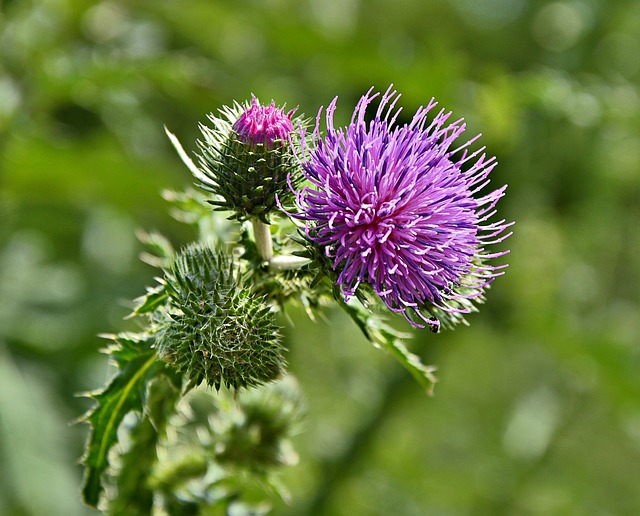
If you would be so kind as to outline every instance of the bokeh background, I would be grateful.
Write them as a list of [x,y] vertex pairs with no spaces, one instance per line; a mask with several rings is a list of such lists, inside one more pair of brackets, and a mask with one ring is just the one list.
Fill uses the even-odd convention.
[[162,133],[164,123],[191,149],[204,114],[252,93],[311,115],[339,94],[339,120],[345,123],[359,96],[371,86],[383,89],[394,82],[408,114],[435,96],[442,106],[467,119],[471,134],[483,132],[483,141],[501,163],[493,174],[494,185],[510,184],[500,214],[515,221],[507,274],[496,282],[481,313],[469,316],[470,326],[437,335],[417,331],[411,348],[440,369],[435,397],[428,398],[391,357],[370,347],[341,313],[327,312],[327,322],[313,323],[297,312],[286,331],[291,369],[299,380],[309,406],[305,430],[295,439],[301,464],[282,474],[294,497],[291,507],[277,502],[274,514],[379,515],[640,515],[640,108],[640,3],[622,0],[263,0],[106,0],[4,0],[0,16],[0,515],[90,515],[79,499],[81,469],[77,464],[88,428],[69,424],[90,405],[74,394],[102,386],[109,373],[97,333],[123,330],[129,302],[153,282],[154,270],[137,260],[142,248],[135,236],[137,229],[160,230],[178,244],[194,238],[190,229],[172,219],[160,191],[186,187],[192,180]]

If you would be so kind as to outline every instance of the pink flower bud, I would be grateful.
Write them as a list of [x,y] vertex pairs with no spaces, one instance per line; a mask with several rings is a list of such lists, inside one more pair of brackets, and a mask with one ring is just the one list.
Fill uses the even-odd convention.
[[289,134],[293,129],[291,118],[296,109],[294,109],[285,114],[283,109],[276,108],[273,100],[269,106],[261,106],[257,98],[252,96],[252,103],[250,107],[244,111],[238,119],[233,125],[233,129],[237,132],[240,140],[245,143],[253,145],[263,144],[268,148],[273,148],[279,143],[288,141]]

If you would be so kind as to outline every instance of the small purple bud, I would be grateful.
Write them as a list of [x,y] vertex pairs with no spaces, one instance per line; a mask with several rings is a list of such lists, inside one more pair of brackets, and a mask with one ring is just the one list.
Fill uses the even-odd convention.
[[271,149],[275,147],[277,143],[283,142],[287,142],[289,135],[293,129],[291,118],[296,109],[294,109],[285,114],[283,108],[276,108],[273,100],[269,106],[261,106],[257,98],[252,96],[252,103],[250,107],[244,111],[238,119],[233,125],[233,128],[237,133],[241,141],[248,144],[255,145],[262,144]]

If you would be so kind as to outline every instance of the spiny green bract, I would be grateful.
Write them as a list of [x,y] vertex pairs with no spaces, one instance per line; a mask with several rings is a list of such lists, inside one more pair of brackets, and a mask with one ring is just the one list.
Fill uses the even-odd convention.
[[[216,194],[220,198],[207,201],[221,210],[228,210],[233,212],[230,218],[241,220],[257,218],[267,223],[268,214],[278,210],[276,195],[281,203],[286,202],[294,197],[288,182],[294,187],[302,182],[301,170],[287,141],[272,148],[264,144],[254,144],[243,142],[232,126],[249,106],[236,103],[231,107],[226,107],[220,110],[221,116],[207,115],[212,127],[201,124],[199,125],[204,141],[198,140],[197,144],[201,151],[198,161],[203,176],[199,176],[203,190]],[[294,127],[307,122],[300,117],[296,117],[292,121]],[[290,134],[294,142],[300,138],[297,129]]]
[[263,384],[281,376],[285,363],[279,330],[273,313],[262,297],[258,297],[248,288],[244,287],[231,257],[220,248],[214,249],[205,244],[199,243],[190,245],[179,254],[165,273],[165,284],[169,299],[168,309],[159,322],[157,333],[157,344],[159,357],[174,366],[178,372],[185,375],[187,388],[195,387],[204,381],[217,389],[223,384],[230,388],[239,388]]

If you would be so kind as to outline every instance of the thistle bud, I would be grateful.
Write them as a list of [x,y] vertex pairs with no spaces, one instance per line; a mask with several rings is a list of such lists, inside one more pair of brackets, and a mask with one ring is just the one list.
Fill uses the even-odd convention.
[[207,245],[199,243],[191,245],[181,252],[165,272],[165,284],[170,300],[165,319],[159,323],[157,334],[158,356],[175,367],[178,372],[185,375],[188,389],[204,382],[218,390],[222,384],[234,389],[263,384],[281,376],[285,363],[279,330],[273,313],[261,297],[257,297],[248,289],[243,287],[237,271],[230,256],[221,249],[214,250]]
[[[300,431],[305,409],[301,393],[296,381],[288,376],[263,388],[246,390],[238,393],[221,392],[216,395],[201,389],[191,391],[181,401],[171,419],[173,431],[164,433],[158,441],[157,453],[160,458],[151,472],[149,482],[154,489],[161,489],[169,493],[179,493],[181,504],[202,504],[202,493],[216,493],[209,500],[217,506],[216,501],[234,498],[257,500],[282,492],[277,474],[282,467],[293,466],[298,462],[298,456],[293,446],[292,437]],[[224,514],[265,514],[263,510],[235,512],[231,510]],[[207,504],[200,513],[216,514],[215,507]]]
[[277,209],[276,196],[281,202],[293,198],[288,182],[300,184],[302,176],[299,163],[294,159],[294,149],[300,138],[298,131],[294,131],[294,127],[303,123],[301,118],[292,119],[295,109],[285,113],[284,108],[277,108],[273,102],[269,105],[261,105],[257,98],[253,97],[251,103],[239,104],[222,109],[219,117],[208,115],[213,127],[199,125],[204,139],[197,142],[200,149],[198,178],[201,182],[200,186],[219,197],[208,201],[220,210],[229,210],[234,212],[230,218],[241,220],[256,218],[268,223],[268,214]]
[[222,465],[238,466],[254,473],[260,474],[281,466],[294,465],[299,458],[293,449],[290,439],[299,429],[304,413],[304,403],[296,381],[290,377],[271,384],[266,388],[247,391],[238,397],[238,401],[225,421],[218,426],[225,431],[219,433],[219,440],[216,444],[216,461]]

